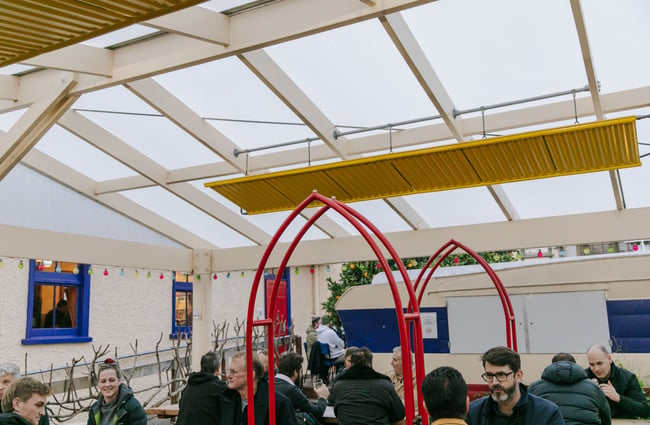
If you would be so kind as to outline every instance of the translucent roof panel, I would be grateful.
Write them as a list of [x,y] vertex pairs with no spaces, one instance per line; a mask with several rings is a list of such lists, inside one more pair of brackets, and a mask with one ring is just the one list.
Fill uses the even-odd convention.
[[650,55],[643,53],[650,44],[650,27],[647,22],[650,17],[650,2],[643,0],[621,0],[614,2],[606,0],[591,0],[581,2],[587,28],[593,60],[597,71],[597,76],[601,84],[601,90],[605,93],[650,85]]
[[134,176],[138,173],[64,129],[57,125],[47,132],[36,145],[36,149],[48,155],[75,170],[87,176],[96,182],[106,180]]
[[617,209],[616,208],[608,172],[591,173],[534,180],[512,183],[502,185],[505,191],[521,219],[557,216]]
[[[412,230],[397,214],[387,203],[382,200],[372,200],[350,203],[349,206],[359,212],[383,233],[387,233],[401,231]],[[357,235],[360,233],[343,217],[339,213],[327,211],[327,215],[333,220],[353,235]]]
[[535,96],[584,86],[587,82],[569,2],[561,0],[552,0],[541,2],[524,2],[516,0],[477,1],[473,0],[436,1],[402,13],[458,110],[466,109]]
[[126,89],[112,88],[110,95],[89,99],[74,105],[79,109],[89,109],[93,111],[83,110],[81,113],[124,142],[128,144],[167,169],[172,169],[222,161],[222,159],[168,119],[155,112],[134,112],[138,111],[151,111],[150,107]]
[[153,211],[170,221],[186,229],[190,232],[208,241],[221,248],[228,248],[238,246],[251,246],[255,244],[228,227],[165,190],[157,187],[120,192],[126,197]]
[[269,47],[267,51],[294,81],[337,126],[372,126],[437,114],[436,109],[426,96],[379,21],[371,20]]
[[503,221],[505,217],[488,191],[485,187],[479,187],[457,190],[436,192],[413,195],[404,198],[415,208],[422,218],[426,220],[427,224],[432,227],[442,227]]
[[[620,176],[626,207],[631,208],[650,207],[650,198],[648,195],[648,182],[650,182],[650,118],[637,120],[636,124],[639,147],[639,153],[641,157],[642,166],[620,170]],[[650,115],[650,107],[636,111],[641,115]]]
[[230,139],[241,148],[248,149],[314,136],[313,132],[267,87],[237,58],[228,58],[222,60],[161,75],[154,78],[163,86]]

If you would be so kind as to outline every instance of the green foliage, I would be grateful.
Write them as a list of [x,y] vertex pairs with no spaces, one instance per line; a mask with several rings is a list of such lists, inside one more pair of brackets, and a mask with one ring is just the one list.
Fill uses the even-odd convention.
[[[354,262],[344,263],[338,280],[336,281],[331,278],[327,278],[328,287],[330,294],[327,300],[321,304],[325,311],[332,319],[332,324],[336,326],[341,326],[340,319],[335,309],[335,304],[348,287],[370,284],[374,276],[378,273],[383,271],[378,261],[364,261],[362,262]],[[479,253],[479,255],[489,263],[508,262],[517,260],[510,251],[500,251],[494,252]],[[468,254],[449,255],[441,264],[442,267],[477,264],[476,260]],[[419,269],[424,267],[430,257],[419,257],[413,258],[401,259],[406,269]],[[395,263],[392,259],[387,261],[391,270],[397,270]]]

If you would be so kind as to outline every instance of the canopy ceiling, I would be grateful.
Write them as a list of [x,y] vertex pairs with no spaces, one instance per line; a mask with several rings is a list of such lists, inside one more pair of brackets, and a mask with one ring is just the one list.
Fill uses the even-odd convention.
[[[34,31],[33,48],[11,57],[3,52],[0,74],[0,194],[20,185],[22,172],[39,173],[156,234],[144,240],[134,238],[133,227],[117,229],[98,219],[96,232],[75,228],[74,203],[54,220],[45,220],[57,200],[41,209],[0,213],[0,256],[57,258],[111,265],[193,270],[193,252],[210,251],[214,271],[253,268],[288,211],[246,216],[238,206],[203,185],[208,182],[448,145],[634,115],[641,163],[638,167],[440,191],[352,203],[385,233],[403,256],[431,254],[451,236],[478,250],[509,249],[649,238],[650,196],[647,188],[650,147],[650,58],[637,47],[650,44],[650,4],[643,0],[604,1],[552,0],[545,2],[458,0],[421,1],[299,0],[268,1],[140,2],[114,0],[104,3],[117,7],[150,2],[172,8],[171,13],[143,11],[137,25],[93,28],[104,35],[92,39],[87,32],[76,41],[72,33],[56,42]],[[306,235],[303,248],[292,257],[292,264],[317,264],[371,257],[356,229],[329,211]],[[288,243],[313,211],[308,211],[279,240]],[[69,10],[50,9],[52,29]]]

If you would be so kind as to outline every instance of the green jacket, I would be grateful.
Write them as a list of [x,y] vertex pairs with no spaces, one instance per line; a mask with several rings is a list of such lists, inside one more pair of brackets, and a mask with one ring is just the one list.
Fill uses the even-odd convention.
[[[118,406],[115,412],[115,415],[112,421],[112,425],[147,425],[146,413],[141,405],[133,395],[133,392],[126,384],[122,383],[119,388],[118,401]],[[101,411],[100,407],[104,397],[100,395],[97,401],[90,408],[87,425],[98,425],[101,420]]]
[[[0,424],[2,424],[27,423],[25,422],[15,422],[15,419],[11,419],[11,422],[3,422],[1,421],[7,419],[8,421],[11,416],[17,416],[19,417],[17,418],[21,420],[23,419],[17,415],[16,415],[11,412],[6,413],[2,415],[2,410],[0,405]],[[50,425],[50,423],[48,413],[46,408],[45,412],[45,416],[40,417],[39,425]]]
[[0,425],[31,425],[27,421],[18,415],[12,412],[10,413],[1,413],[0,416]]
[[[650,417],[650,405],[641,388],[638,380],[635,374],[625,369],[618,367],[612,361],[610,375],[608,379],[614,387],[620,396],[620,402],[615,402],[609,399],[608,400],[611,410],[612,418],[637,418],[635,417],[645,418]],[[597,378],[588,367],[585,371],[590,379]]]

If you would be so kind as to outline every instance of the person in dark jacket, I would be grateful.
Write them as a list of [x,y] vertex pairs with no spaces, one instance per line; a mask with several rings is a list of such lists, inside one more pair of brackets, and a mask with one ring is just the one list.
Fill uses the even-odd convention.
[[540,380],[534,382],[528,387],[529,394],[534,394],[557,404],[567,425],[579,425],[584,424],[611,425],[611,412],[606,397],[598,385],[589,380],[585,371],[575,362],[575,358],[570,353],[558,353],[553,358],[551,364],[544,369]]
[[[3,397],[5,392],[10,385],[15,379],[20,378],[21,374],[19,366],[12,363],[4,363],[0,365],[0,401]],[[48,413],[46,407],[45,413],[40,419],[38,425],[49,425],[49,418]],[[0,413],[5,412],[0,403]]]
[[221,398],[228,386],[218,378],[220,357],[214,352],[208,352],[201,357],[201,368],[200,372],[191,373],[188,378],[187,385],[183,391],[179,403],[179,413],[176,424],[179,425],[221,425]]
[[396,392],[390,378],[373,370],[372,365],[372,354],[368,348],[362,347],[351,355],[351,367],[335,381],[332,387],[328,402],[334,405],[335,415],[339,425],[385,425],[403,420],[405,415],[405,409],[403,404]]
[[480,376],[488,383],[490,395],[471,402],[466,420],[468,425],[491,425],[504,423],[523,424],[563,425],[564,421],[557,405],[534,395],[528,393],[525,386],[521,383],[523,376],[519,354],[507,347],[494,347],[485,352],[481,358],[485,372]]
[[650,406],[642,391],[638,380],[635,374],[614,364],[611,355],[606,347],[601,345],[597,345],[590,348],[587,353],[587,358],[590,366],[585,370],[589,378],[599,385],[607,398],[611,409],[612,418],[635,418],[639,417],[644,418],[650,417]]
[[0,424],[38,425],[40,421],[45,415],[45,408],[50,391],[50,387],[30,377],[23,377],[14,380],[4,392],[2,400],[2,409],[4,413],[0,414]]
[[[232,355],[227,375],[228,383],[228,389],[224,392],[222,400],[222,425],[248,425],[248,405],[247,401],[248,391],[246,370],[246,354],[243,350]],[[269,425],[269,389],[268,382],[264,377],[264,369],[256,354],[253,354],[253,369],[254,415],[255,425]],[[297,425],[295,412],[291,403],[287,398],[276,390],[275,394],[275,424],[280,425]]]
[[291,402],[296,411],[308,414],[320,423],[327,406],[327,399],[329,395],[329,389],[324,385],[313,388],[318,397],[317,402],[313,403],[309,401],[305,395],[296,384],[300,377],[304,358],[300,355],[294,352],[285,352],[280,356],[278,364],[278,373],[275,377],[275,389],[287,397]]
[[99,367],[97,387],[100,393],[98,400],[90,407],[87,425],[146,425],[147,421],[146,414],[142,406],[134,396],[132,390],[125,383],[120,383],[122,374],[118,364],[114,360],[108,359]]

